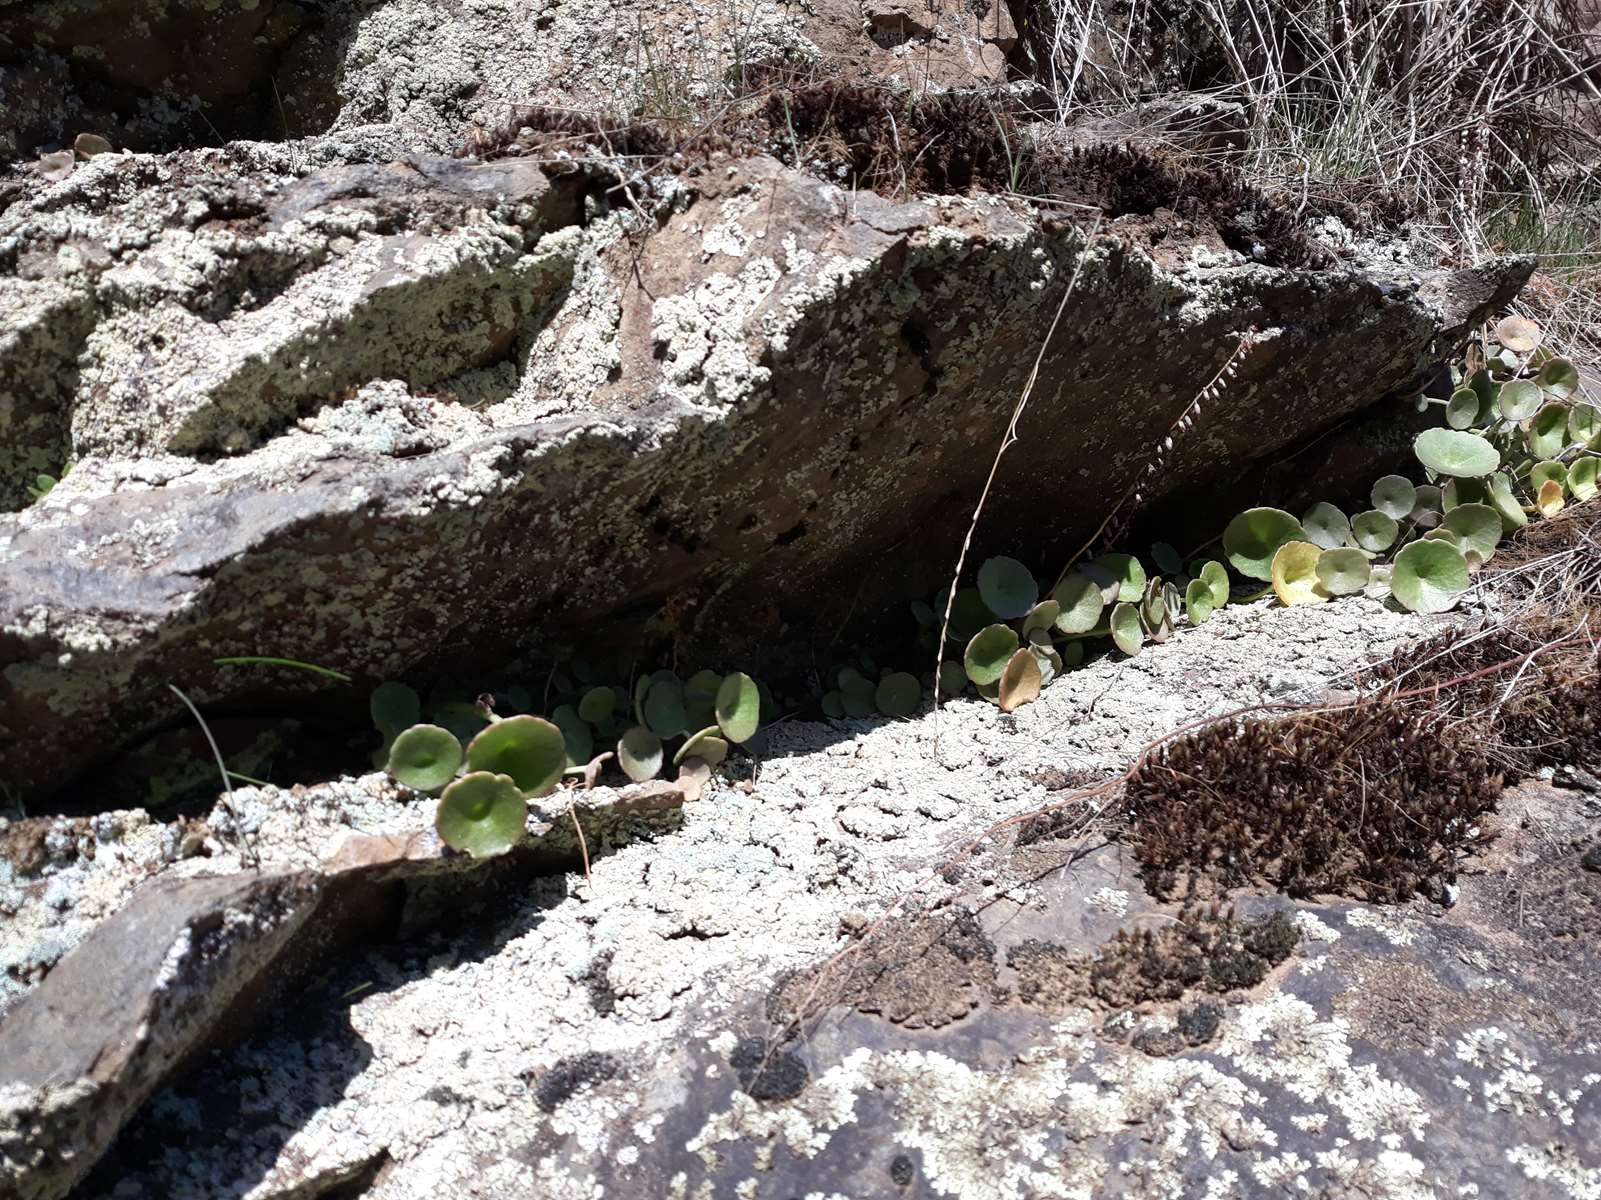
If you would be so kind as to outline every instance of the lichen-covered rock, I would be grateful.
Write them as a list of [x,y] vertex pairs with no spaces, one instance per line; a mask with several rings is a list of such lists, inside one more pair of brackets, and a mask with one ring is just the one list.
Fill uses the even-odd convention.
[[569,793],[533,803],[524,840],[502,859],[474,860],[447,850],[431,825],[433,805],[378,776],[308,789],[240,789],[204,823],[179,824],[158,838],[141,812],[119,822],[100,817],[92,840],[73,842],[71,824],[39,818],[0,828],[0,905],[9,911],[7,941],[44,980],[16,996],[14,975],[0,996],[0,1194],[20,1200],[54,1200],[95,1164],[131,1114],[197,1052],[239,1038],[260,1010],[284,998],[302,974],[399,925],[423,929],[430,895],[571,864],[580,858],[578,825],[588,851],[600,854],[641,833],[671,827],[678,819],[683,793],[665,782]]
[[[204,702],[290,703],[319,679],[216,667],[214,658],[274,649],[371,680],[438,666],[469,673],[556,638],[639,635],[640,617],[673,599],[682,643],[720,651],[874,616],[912,578],[935,588],[1071,277],[1079,272],[985,524],[1014,554],[1060,551],[1091,533],[1200,386],[1239,351],[1237,375],[1170,455],[1146,497],[1240,480],[1242,467],[1416,379],[1433,350],[1508,298],[1528,271],[1521,261],[1456,273],[1399,265],[1267,266],[1311,251],[1281,230],[1241,243],[1239,223],[1118,213],[1118,187],[1084,168],[1113,215],[1101,237],[1050,213],[984,196],[895,201],[838,187],[765,158],[713,158],[613,206],[614,184],[518,158],[333,165],[305,175],[290,148],[255,145],[154,157],[98,155],[36,200],[15,202],[0,217],[19,329],[52,329],[2,360],[22,390],[1,410],[11,477],[74,448],[74,470],[46,499],[0,521],[0,751],[11,786],[25,795],[52,790],[112,746],[172,717],[171,678]],[[1331,365],[1352,362],[1363,371],[1331,387]],[[76,296],[79,328],[50,316]]]

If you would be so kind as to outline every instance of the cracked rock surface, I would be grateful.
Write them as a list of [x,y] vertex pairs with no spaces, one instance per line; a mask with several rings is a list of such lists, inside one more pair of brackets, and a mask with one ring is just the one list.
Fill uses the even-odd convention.
[[[1125,931],[1171,924],[1178,910],[1145,894],[1137,871],[1082,802],[1025,838],[1011,824],[957,856],[996,823],[1046,806],[1066,783],[1114,774],[1149,739],[1202,715],[1344,689],[1353,667],[1451,619],[1411,617],[1359,598],[1311,608],[1233,607],[1128,661],[1090,663],[1012,717],[975,702],[952,703],[939,720],[779,724],[762,736],[750,781],[722,783],[669,826],[599,850],[590,883],[576,872],[455,899],[456,922],[357,946],[319,970],[296,1005],[268,1012],[247,1041],[211,1055],[145,1106],[75,1196],[149,1197],[469,1194],[489,1197],[805,1195],[975,1197],[1276,1194],[1299,1178],[1330,1193],[1438,1198],[1469,1193],[1584,1198],[1601,1177],[1591,1149],[1601,1116],[1591,950],[1599,876],[1583,867],[1583,849],[1601,833],[1601,796],[1532,782],[1502,800],[1491,851],[1465,865],[1453,907],[1237,897],[1242,920],[1285,914],[1300,937],[1247,987],[1117,1008],[1086,993],[1053,965]],[[235,796],[263,846],[315,843],[299,831],[316,811],[361,813],[360,829],[392,810],[377,776],[311,790],[297,802],[243,788]],[[822,991],[796,1037],[785,1015],[820,963],[882,935],[877,923],[893,907],[895,987],[852,998]],[[19,917],[43,939],[72,942],[95,922],[41,917],[38,884],[74,872],[170,873],[175,867],[118,867],[114,833],[87,863],[62,857],[11,883]],[[232,820],[220,810],[197,834],[215,840],[216,870],[230,869]]]

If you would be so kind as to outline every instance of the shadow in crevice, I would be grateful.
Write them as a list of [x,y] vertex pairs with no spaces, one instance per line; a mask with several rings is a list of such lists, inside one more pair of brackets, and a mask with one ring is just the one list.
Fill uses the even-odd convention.
[[[375,996],[396,993],[427,977],[482,961],[541,926],[545,912],[568,896],[565,876],[542,876],[529,882],[526,871],[504,871],[488,882],[467,880],[407,895],[392,923],[367,953],[335,960],[277,999],[257,1029],[236,1044],[211,1050],[146,1104],[72,1196],[71,1200],[201,1194],[219,1200],[242,1197],[271,1178],[305,1197],[354,1196],[384,1168],[388,1152],[382,1133],[365,1142],[357,1132],[350,1135],[351,1158],[313,1158],[290,1143],[322,1113],[342,1100],[373,1063],[378,1051],[358,1027],[355,1007]],[[426,1032],[413,1032],[426,1054]]]

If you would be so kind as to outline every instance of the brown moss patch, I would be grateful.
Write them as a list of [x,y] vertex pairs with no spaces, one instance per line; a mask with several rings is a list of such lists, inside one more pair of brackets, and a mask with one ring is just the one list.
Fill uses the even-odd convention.
[[1017,974],[1016,993],[1022,1003],[1052,1009],[1085,1001],[1120,1010],[1178,1000],[1193,991],[1221,994],[1253,988],[1291,954],[1300,937],[1285,913],[1245,921],[1215,905],[1184,910],[1173,923],[1154,930],[1120,931],[1092,956],[1076,954],[1054,944],[1030,939],[1009,951],[1007,963]]
[[971,912],[961,909],[954,914],[888,921],[869,930],[855,946],[815,968],[797,973],[779,985],[770,1001],[769,1014],[779,1024],[804,1019],[840,1003],[909,1029],[938,1028],[961,1019],[986,999],[995,998],[997,973],[994,946]]
[[1126,793],[1133,845],[1147,886],[1154,895],[1204,894],[1215,886],[1267,885],[1292,895],[1341,894],[1372,901],[1402,900],[1430,884],[1453,878],[1458,858],[1483,840],[1475,822],[1493,806],[1502,784],[1482,750],[1456,725],[1393,705],[1370,703],[1345,709],[1210,726],[1160,748],[1130,776]]

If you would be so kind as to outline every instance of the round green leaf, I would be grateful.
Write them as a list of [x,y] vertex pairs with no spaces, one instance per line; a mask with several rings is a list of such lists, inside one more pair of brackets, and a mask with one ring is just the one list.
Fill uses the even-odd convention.
[[1567,479],[1567,466],[1561,462],[1548,460],[1537,463],[1530,470],[1530,488],[1537,492],[1548,481],[1554,481],[1565,488]]
[[1462,540],[1459,534],[1452,530],[1441,527],[1429,531],[1424,535],[1424,539],[1443,541],[1462,550]]
[[1464,430],[1471,428],[1476,423],[1480,408],[1480,398],[1477,392],[1470,388],[1458,388],[1451,396],[1446,406],[1445,415],[1447,424],[1451,429]]
[[1220,563],[1214,560],[1209,560],[1202,565],[1196,577],[1206,584],[1211,594],[1213,611],[1228,604],[1230,597],[1230,586],[1226,568]]
[[386,771],[403,785],[425,792],[434,791],[446,785],[453,778],[463,759],[462,747],[455,735],[440,726],[429,724],[417,724],[399,733],[390,748]]
[[1489,477],[1490,489],[1490,505],[1496,509],[1502,520],[1503,532],[1510,533],[1527,524],[1528,517],[1517,497],[1511,480],[1506,474],[1499,472]]
[[1052,598],[1059,606],[1059,613],[1054,626],[1063,633],[1072,634],[1087,632],[1099,623],[1105,605],[1102,586],[1085,574],[1076,571],[1068,574],[1053,592]]
[[736,744],[743,744],[756,733],[760,723],[760,693],[756,683],[750,676],[739,671],[726,676],[719,688],[715,704],[717,721],[727,738]]
[[1370,552],[1381,553],[1393,545],[1399,534],[1398,522],[1386,513],[1375,509],[1357,515],[1352,522],[1353,537],[1359,547]]
[[1397,554],[1393,565],[1391,588],[1400,603],[1412,611],[1422,613],[1442,612],[1452,607],[1469,585],[1469,573],[1466,561],[1461,551],[1446,541],[1424,539],[1410,543]]
[[1568,443],[1569,411],[1566,406],[1558,403],[1550,403],[1541,408],[1534,418],[1526,434],[1527,445],[1530,453],[1541,458],[1551,458],[1561,453]]
[[369,704],[371,717],[376,728],[387,738],[394,738],[402,731],[418,723],[421,715],[420,700],[415,690],[401,683],[390,681],[382,683],[371,692]]
[[669,738],[685,732],[688,728],[688,715],[686,710],[683,685],[675,678],[653,682],[646,693],[642,709],[645,725],[660,738]]
[[1183,559],[1175,547],[1166,542],[1158,541],[1151,546],[1151,558],[1159,570],[1170,575],[1179,575],[1183,570]]
[[1207,582],[1202,579],[1192,579],[1185,590],[1185,609],[1190,625],[1197,626],[1203,624],[1213,613],[1216,607],[1214,594]]
[[1501,385],[1498,397],[1498,404],[1503,417],[1509,421],[1520,422],[1534,415],[1543,401],[1543,394],[1538,384],[1530,380],[1510,380]]
[[1503,533],[1501,515],[1496,508],[1486,504],[1473,503],[1458,506],[1445,516],[1443,527],[1457,534],[1461,541],[1464,552],[1471,550],[1479,555],[1481,562],[1487,562],[1492,558]]
[[1397,520],[1404,519],[1412,512],[1417,500],[1417,490],[1411,481],[1400,475],[1388,475],[1381,478],[1373,485],[1371,499],[1375,509]]
[[845,716],[844,699],[842,693],[837,690],[830,690],[821,697],[821,708],[826,716],[833,719],[840,719]]
[[951,630],[961,636],[968,636],[995,620],[996,614],[992,614],[977,588],[963,588],[956,593],[951,614]]
[[915,621],[920,628],[932,627],[936,619],[934,611],[928,604],[921,600],[912,600],[909,605]]
[[1114,607],[1110,619],[1110,630],[1115,644],[1123,653],[1131,656],[1137,653],[1143,644],[1144,632],[1137,608],[1133,603],[1121,602]]
[[634,726],[627,729],[617,744],[617,760],[629,778],[637,783],[648,781],[658,775],[663,762],[663,747],[659,737],[643,726]]
[[977,580],[980,595],[989,610],[1003,620],[1011,620],[1024,616],[1038,600],[1038,585],[1031,573],[1020,561],[1004,556],[996,556],[985,561],[979,569]]
[[700,729],[716,723],[715,705],[717,692],[722,682],[722,676],[714,671],[703,669],[692,674],[684,685],[684,701],[687,721],[686,729]]
[[1083,641],[1074,641],[1067,644],[1062,653],[1063,662],[1066,667],[1077,667],[1083,663],[1085,656],[1085,649]]
[[526,795],[539,796],[550,792],[559,780],[566,765],[566,745],[561,730],[550,721],[527,715],[519,715],[496,722],[479,733],[467,746],[466,757],[469,770],[509,776]]
[[1593,449],[1601,449],[1601,409],[1587,402],[1574,405],[1569,412],[1568,425],[1568,436],[1573,443]]
[[911,716],[922,704],[922,687],[916,676],[906,672],[895,672],[885,677],[878,683],[875,694],[876,705],[879,711],[888,716],[900,717]]
[[1132,556],[1123,554],[1102,554],[1092,561],[1095,565],[1110,573],[1118,584],[1118,601],[1137,602],[1143,595],[1147,582],[1146,573],[1137,559]]
[[1307,540],[1324,549],[1331,549],[1345,545],[1351,531],[1349,519],[1338,507],[1326,502],[1318,502],[1302,516],[1301,523]]
[[1355,594],[1365,589],[1371,577],[1371,567],[1368,559],[1360,550],[1349,548],[1337,548],[1324,551],[1319,557],[1315,568],[1317,578],[1324,591],[1333,596],[1341,596]]
[[567,767],[578,767],[587,764],[593,756],[593,731],[574,706],[563,703],[552,712],[550,719],[562,732],[565,749]]
[[477,771],[466,775],[446,788],[438,803],[435,822],[440,837],[449,846],[477,858],[489,857],[505,853],[521,839],[526,827],[527,804],[524,794],[511,777],[486,771]]
[[964,656],[964,668],[969,679],[977,685],[984,686],[998,684],[1008,661],[1020,646],[1018,636],[1009,626],[992,624],[975,635],[968,644]]
[[962,665],[953,661],[947,661],[940,665],[938,676],[939,689],[943,695],[954,696],[963,691],[969,681]]
[[1420,528],[1429,529],[1438,524],[1443,510],[1443,496],[1442,489],[1433,485],[1421,485],[1415,489],[1416,501],[1408,518]]
[[1564,358],[1551,358],[1542,366],[1538,376],[1538,384],[1548,394],[1557,399],[1565,399],[1577,391],[1580,385],[1579,373],[1574,363]]
[[725,760],[729,751],[729,744],[723,737],[719,736],[720,730],[718,726],[714,725],[701,730],[687,739],[674,756],[673,765],[680,765],[686,758],[699,757],[710,766],[716,767]]
[[1025,617],[1022,626],[1022,633],[1026,635],[1037,630],[1045,630],[1051,628],[1061,616],[1061,607],[1057,599],[1051,598],[1042,601],[1032,607]]
[[1489,499],[1489,487],[1486,479],[1454,479],[1448,479],[1441,491],[1441,507],[1444,512],[1448,512],[1460,505],[1474,503],[1487,503]]
[[1499,466],[1500,456],[1494,446],[1478,434],[1435,427],[1420,433],[1414,441],[1414,451],[1424,466],[1440,475],[1475,478],[1489,474]]
[[1474,424],[1480,426],[1487,426],[1494,420],[1497,410],[1497,403],[1499,387],[1492,378],[1489,371],[1481,368],[1473,373],[1466,382],[1479,398],[1479,409]]
[[597,725],[603,724],[611,719],[615,711],[617,697],[610,687],[601,686],[589,689],[580,700],[577,711],[584,720]]
[[1317,571],[1317,566],[1323,550],[1314,543],[1303,541],[1292,541],[1284,544],[1275,554],[1272,564],[1272,588],[1281,603],[1286,607],[1326,602],[1330,595],[1321,585]]
[[1230,522],[1223,535],[1223,546],[1228,559],[1237,571],[1250,578],[1266,581],[1272,579],[1272,559],[1280,547],[1288,542],[1304,540],[1304,531],[1300,523],[1289,513],[1270,507],[1259,507],[1242,512]]
[[1567,479],[1567,487],[1576,499],[1582,501],[1593,499],[1598,494],[1598,468],[1601,468],[1601,458],[1593,456],[1585,456],[1574,461],[1569,468]]

